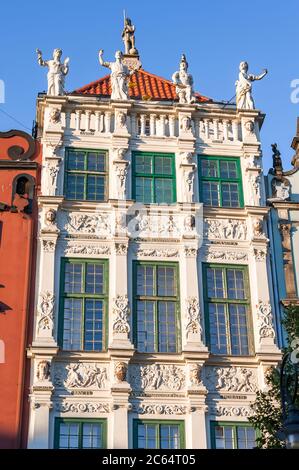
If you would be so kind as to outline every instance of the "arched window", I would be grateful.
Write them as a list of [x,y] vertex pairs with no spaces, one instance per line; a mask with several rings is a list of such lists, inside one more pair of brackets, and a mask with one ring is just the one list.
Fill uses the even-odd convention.
[[32,207],[34,194],[35,182],[34,178],[30,175],[25,174],[21,174],[16,177],[13,182],[12,201],[12,206],[16,208],[18,211],[22,211],[28,214],[32,212]]

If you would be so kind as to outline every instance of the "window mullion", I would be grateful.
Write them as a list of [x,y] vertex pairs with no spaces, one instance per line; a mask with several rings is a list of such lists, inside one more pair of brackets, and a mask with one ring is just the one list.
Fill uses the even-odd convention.
[[81,336],[81,346],[83,351],[85,347],[85,299],[85,294],[84,296],[86,289],[86,267],[87,263],[83,263],[83,273],[82,278],[83,282],[83,286],[81,286],[82,292],[82,312],[81,317],[82,321]]
[[155,312],[155,346],[156,352],[159,352],[159,312],[158,314],[159,308],[159,300],[156,300],[154,304]]
[[156,428],[157,430],[156,434],[157,438],[156,443],[157,441],[157,447],[155,448],[160,449],[160,440],[161,428],[160,430],[161,425],[160,423],[158,424],[156,424]]
[[237,449],[239,448],[238,442],[237,431],[237,426],[235,426],[233,427],[234,443],[234,448]]

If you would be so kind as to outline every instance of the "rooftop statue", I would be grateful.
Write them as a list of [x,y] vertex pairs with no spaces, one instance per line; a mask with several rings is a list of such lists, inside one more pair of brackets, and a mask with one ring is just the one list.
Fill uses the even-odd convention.
[[188,63],[184,54],[183,54],[181,58],[180,65],[180,70],[175,72],[172,76],[172,80],[176,87],[176,92],[179,98],[179,102],[182,104],[190,104],[196,101],[193,90],[193,79],[192,75],[188,73]]
[[125,48],[125,54],[130,55],[138,55],[138,51],[135,47],[135,27],[132,23],[130,18],[124,18],[124,28],[122,34],[122,38],[124,42]]
[[248,63],[244,61],[240,63],[239,70],[239,78],[236,82],[236,101],[238,109],[255,109],[255,107],[251,92],[252,90],[252,82],[256,80],[261,80],[268,72],[266,68],[260,75],[253,75],[248,73]]
[[105,62],[103,59],[103,55],[104,51],[101,49],[99,52],[99,61],[101,65],[110,69],[111,71],[111,89],[112,87],[111,99],[118,100],[128,100],[128,79],[134,71],[129,69],[123,62],[123,56],[121,51],[116,51],[115,56],[116,62]]
[[65,77],[68,73],[69,69],[69,58],[66,58],[63,63],[61,63],[62,49],[54,49],[53,54],[53,60],[43,60],[41,51],[37,48],[38,64],[44,67],[48,67],[48,75],[47,73],[48,87],[47,94],[51,96],[59,96],[65,94],[64,86],[65,82]]

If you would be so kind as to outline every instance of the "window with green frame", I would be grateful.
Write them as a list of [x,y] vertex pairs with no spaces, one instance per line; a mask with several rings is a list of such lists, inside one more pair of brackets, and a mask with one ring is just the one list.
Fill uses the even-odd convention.
[[254,428],[248,423],[242,423],[220,422],[213,421],[211,424],[211,443],[213,449],[251,449],[256,447],[256,434]]
[[162,204],[170,204],[176,202],[176,189],[175,166],[175,158],[174,154],[169,154],[142,152],[133,152],[132,156],[133,164],[133,197],[137,202],[141,202],[147,204],[155,203]]
[[105,350],[108,329],[107,325],[108,297],[108,260],[93,260],[67,259],[63,258],[61,268],[60,301],[59,330],[59,340],[61,347],[65,350],[101,351]]
[[134,291],[134,338],[136,347],[139,352],[161,352],[174,353],[178,351],[180,347],[179,299],[179,286],[178,263],[161,263],[139,262],[135,261],[133,265]]
[[88,419],[84,420],[76,419],[68,419],[56,418],[55,421],[54,448],[59,449],[90,449],[94,448],[99,449],[107,448],[107,423],[106,419]]
[[75,200],[98,201],[103,201],[107,199],[107,187],[108,183],[107,168],[107,152],[99,150],[88,150],[69,148],[66,151],[65,189],[65,194],[67,199]]
[[199,174],[201,201],[206,205],[220,207],[244,207],[241,170],[239,158],[229,158],[206,156],[200,156],[199,161]]
[[249,355],[253,353],[252,338],[249,316],[250,312],[250,298],[247,266],[211,265],[203,264],[204,278],[204,286],[205,312],[208,335],[207,339],[212,353],[224,355]]
[[133,420],[133,448],[150,449],[185,449],[185,438],[184,421],[167,420],[163,421],[149,420]]

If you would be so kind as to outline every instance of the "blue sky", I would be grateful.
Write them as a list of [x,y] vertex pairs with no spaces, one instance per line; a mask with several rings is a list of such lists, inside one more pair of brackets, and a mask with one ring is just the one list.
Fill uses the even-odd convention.
[[139,51],[144,69],[169,79],[178,66],[182,51],[186,54],[189,65],[189,71],[193,74],[196,90],[216,100],[229,100],[235,93],[234,84],[238,74],[238,65],[241,60],[248,60],[251,73],[258,74],[265,66],[270,72],[262,81],[254,83],[254,96],[257,107],[267,115],[261,133],[265,171],[272,164],[270,143],[277,142],[281,151],[286,169],[290,166],[290,160],[293,153],[290,144],[296,128],[296,118],[299,114],[299,105],[291,102],[291,81],[299,77],[298,42],[299,0],[276,2],[272,0],[229,1],[217,0],[190,0],[186,2],[175,0],[154,0],[143,2],[136,0],[117,0],[90,2],[53,0],[49,2],[17,0],[13,2],[2,2],[1,11],[0,79],[5,81],[5,103],[0,105],[0,131],[22,127],[2,112],[7,112],[30,129],[35,113],[35,101],[38,92],[46,89],[46,70],[37,65],[35,49],[40,48],[48,59],[55,47],[61,47],[65,56],[70,56],[70,70],[65,87],[70,91],[105,75],[107,71],[98,64],[97,53],[103,47],[106,59],[111,60],[115,51],[123,46],[121,38],[123,8],[136,26],[136,45]]

